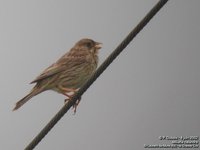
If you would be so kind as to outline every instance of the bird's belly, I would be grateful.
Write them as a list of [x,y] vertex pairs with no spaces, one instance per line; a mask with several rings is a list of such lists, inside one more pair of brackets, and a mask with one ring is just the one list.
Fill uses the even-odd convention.
[[66,72],[66,74],[62,76],[65,76],[65,78],[61,79],[59,85],[60,83],[63,87],[76,89],[81,87],[90,77],[96,68],[96,66],[93,66],[89,65],[83,69],[78,70],[74,70],[75,73],[70,73]]

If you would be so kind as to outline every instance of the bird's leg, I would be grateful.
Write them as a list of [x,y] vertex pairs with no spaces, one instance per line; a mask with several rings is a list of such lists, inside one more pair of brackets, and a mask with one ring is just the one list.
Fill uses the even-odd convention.
[[72,97],[71,95],[67,94],[68,93],[73,92],[73,94],[75,90],[73,89],[67,88],[60,86],[58,88],[62,94],[68,97],[69,98],[65,100],[65,102],[69,99],[73,98]]
[[73,106],[74,110],[74,115],[76,112],[78,104],[79,105],[81,98],[80,96],[79,100],[78,98],[76,102]]
[[[64,100],[64,104],[65,103],[71,100],[72,97],[77,90],[78,89],[72,89],[61,87],[58,88],[62,91],[63,91],[62,94],[68,97],[68,98]],[[75,115],[77,108],[78,104],[80,103],[81,97],[79,99],[78,98],[76,102],[73,106],[74,112]],[[73,95],[70,95],[66,93],[71,93],[69,92],[73,92]]]
[[[75,104],[72,106],[74,110],[74,115],[76,112],[78,104],[79,105],[81,98],[80,96],[80,98],[76,100]],[[72,97],[65,99],[65,103],[71,100]]]
[[64,88],[66,87],[59,86],[59,88],[58,86],[59,90],[65,93],[74,92],[76,91],[76,89],[68,88]]
[[[70,95],[66,93],[61,93],[67,97],[69,98],[67,99],[71,99],[73,97],[71,96]],[[66,103],[66,100],[65,101]]]

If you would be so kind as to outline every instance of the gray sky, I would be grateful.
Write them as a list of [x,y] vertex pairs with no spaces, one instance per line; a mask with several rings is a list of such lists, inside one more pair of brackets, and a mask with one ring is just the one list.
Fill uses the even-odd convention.
[[[40,150],[52,149],[94,150],[111,149],[122,150],[144,149],[144,144],[170,144],[170,141],[159,141],[158,136],[200,136],[200,119],[199,114],[200,98],[200,52],[199,48],[200,30],[200,0],[170,0],[167,4],[153,19],[126,49],[98,79],[84,95],[75,116],[72,110],[67,113],[35,149]],[[51,91],[45,92],[35,97],[16,112],[11,111],[15,103],[29,92],[33,86],[28,83],[66,52],[80,39],[87,37],[103,43],[103,48],[100,52],[100,64],[155,4],[158,0],[125,0],[113,1],[103,0],[99,1],[89,0],[66,1],[60,0],[0,0],[0,62],[2,75],[0,79],[1,87],[0,116],[1,120],[0,129],[0,149],[17,150],[23,149],[63,105],[64,96]]]

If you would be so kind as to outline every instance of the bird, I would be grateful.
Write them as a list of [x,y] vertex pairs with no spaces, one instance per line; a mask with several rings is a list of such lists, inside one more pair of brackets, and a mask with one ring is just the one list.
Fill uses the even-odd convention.
[[[29,83],[31,84],[35,83],[35,85],[29,93],[15,104],[15,106],[12,111],[14,111],[18,109],[33,97],[43,92],[48,90],[52,90],[61,94],[62,94],[68,98],[64,100],[66,101],[65,102],[69,101],[78,89],[89,79],[96,69],[98,65],[99,56],[98,58],[99,51],[102,47],[102,43],[94,41],[94,40],[87,38],[85,38],[80,40],[66,53],[59,59],[54,63],[47,68],[37,77],[31,82]],[[76,109],[80,101],[80,98],[73,106],[74,110],[74,114],[76,111]],[[74,93],[71,96],[70,93]]]

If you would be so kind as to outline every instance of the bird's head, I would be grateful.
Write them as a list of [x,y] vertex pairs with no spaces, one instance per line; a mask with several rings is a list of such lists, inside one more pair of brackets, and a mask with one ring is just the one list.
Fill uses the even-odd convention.
[[90,53],[98,55],[96,54],[98,54],[98,50],[102,48],[102,43],[94,41],[90,39],[82,39],[76,43],[74,48],[78,50],[84,51],[88,51]]

